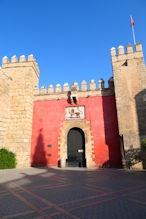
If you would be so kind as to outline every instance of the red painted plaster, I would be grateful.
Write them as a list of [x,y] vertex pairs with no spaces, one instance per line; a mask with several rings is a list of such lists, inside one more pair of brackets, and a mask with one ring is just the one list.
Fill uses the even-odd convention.
[[[99,96],[97,97],[79,98],[79,105],[85,106],[85,112],[86,120],[90,121],[92,136],[93,134],[94,146],[93,153],[94,155],[95,167],[106,167],[119,165],[121,163],[120,148],[120,144],[118,132],[117,116],[116,112],[115,97],[113,96],[107,96],[103,97]],[[60,158],[58,152],[58,142],[60,134],[61,123],[65,120],[65,107],[72,106],[65,100],[49,100],[45,101],[34,101],[33,120],[32,131],[31,154],[31,159],[32,165],[39,165],[57,166]],[[52,148],[48,147],[48,145],[52,145]],[[49,153],[52,156],[48,156]]]

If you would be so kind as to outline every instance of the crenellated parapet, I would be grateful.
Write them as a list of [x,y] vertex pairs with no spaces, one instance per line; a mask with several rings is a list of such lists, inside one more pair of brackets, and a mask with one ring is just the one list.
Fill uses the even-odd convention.
[[22,54],[19,58],[19,60],[16,55],[15,55],[11,57],[11,61],[10,62],[7,56],[5,56],[3,57],[2,62],[2,67],[3,69],[8,68],[23,67],[33,67],[34,71],[35,70],[37,77],[39,77],[39,68],[37,63],[33,55],[32,54],[27,57],[29,58],[27,58],[23,55]]
[[111,48],[111,53],[112,63],[118,62],[121,61],[128,60],[136,58],[143,58],[143,54],[142,45],[141,43],[136,43],[135,47],[135,51],[134,52],[133,47],[131,44],[128,44],[127,48],[126,46],[126,53],[124,47],[120,45],[118,48],[118,52],[116,54],[116,48],[114,47]]
[[19,58],[19,62],[17,56],[15,55],[11,57],[11,61],[10,62],[7,56],[5,56],[3,57],[2,61],[2,65],[6,64],[15,63],[19,63],[28,62],[26,61],[31,62],[35,62],[37,64],[35,59],[33,55],[32,54],[28,56],[28,60],[25,59],[27,58],[23,55],[22,54]]
[[[103,79],[100,79],[98,82],[98,86],[97,88],[95,80],[92,79],[89,84],[89,90],[88,87],[87,83],[84,79],[82,82],[80,86],[79,85],[76,81],[69,87],[69,84],[67,83],[64,84],[62,88],[60,84],[57,84],[54,88],[52,84],[48,86],[48,89],[44,86],[41,87],[41,90],[39,90],[36,86],[35,95],[35,100],[48,99],[65,99],[69,96],[67,95],[73,95],[74,97],[78,96],[79,97],[100,96],[104,96],[113,95],[114,93],[114,84],[113,77],[111,77],[108,82],[108,88],[105,88]],[[81,90],[80,88],[81,86]]]

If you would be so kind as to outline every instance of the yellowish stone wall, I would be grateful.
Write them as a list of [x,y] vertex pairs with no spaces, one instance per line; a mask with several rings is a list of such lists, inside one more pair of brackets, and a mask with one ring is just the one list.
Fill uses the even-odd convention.
[[29,56],[27,62],[25,56],[21,56],[19,62],[17,61],[17,57],[13,56],[11,62],[9,62],[7,57],[4,57],[2,65],[2,71],[6,73],[11,79],[9,83],[9,88],[8,92],[9,97],[9,101],[7,104],[8,111],[7,122],[7,128],[5,141],[4,146],[10,150],[16,153],[17,161],[17,167],[26,167],[30,166],[30,156],[31,142],[32,126],[33,104],[33,99],[35,87],[38,86],[39,70],[36,62],[33,56]]
[[135,52],[131,44],[127,46],[127,53],[125,53],[123,46],[119,46],[118,51],[118,55],[116,55],[116,49],[114,48],[111,49],[112,64],[113,70],[115,88],[116,102],[118,116],[119,130],[120,135],[123,135],[125,152],[129,150],[133,151],[136,149],[141,148],[141,140],[146,137],[146,101],[144,101],[144,96],[146,96],[146,70],[145,66],[143,53],[141,44],[137,43],[135,47]]
[[6,134],[7,130],[8,114],[9,97],[9,87],[10,77],[3,72],[1,68],[0,71],[0,148],[5,147]]

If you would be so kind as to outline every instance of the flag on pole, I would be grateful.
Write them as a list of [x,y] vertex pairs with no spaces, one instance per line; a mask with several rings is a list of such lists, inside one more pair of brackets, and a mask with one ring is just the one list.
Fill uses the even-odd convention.
[[134,26],[135,24],[133,19],[131,15],[130,18],[131,16],[131,24],[133,35],[134,44],[136,44],[135,35],[134,30]]
[[133,24],[135,24],[133,19],[131,15],[131,27],[135,25]]

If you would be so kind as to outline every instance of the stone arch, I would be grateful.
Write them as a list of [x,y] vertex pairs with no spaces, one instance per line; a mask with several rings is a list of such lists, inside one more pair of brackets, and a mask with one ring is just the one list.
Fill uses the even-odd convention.
[[60,153],[61,167],[66,167],[67,151],[67,137],[69,130],[75,127],[76,127],[80,129],[84,132],[85,136],[85,150],[86,166],[87,168],[91,168],[95,167],[94,156],[93,152],[94,148],[94,143],[93,138],[90,127],[90,122],[86,120],[70,120],[68,121],[64,121],[62,124],[59,140],[58,144],[59,144]]

